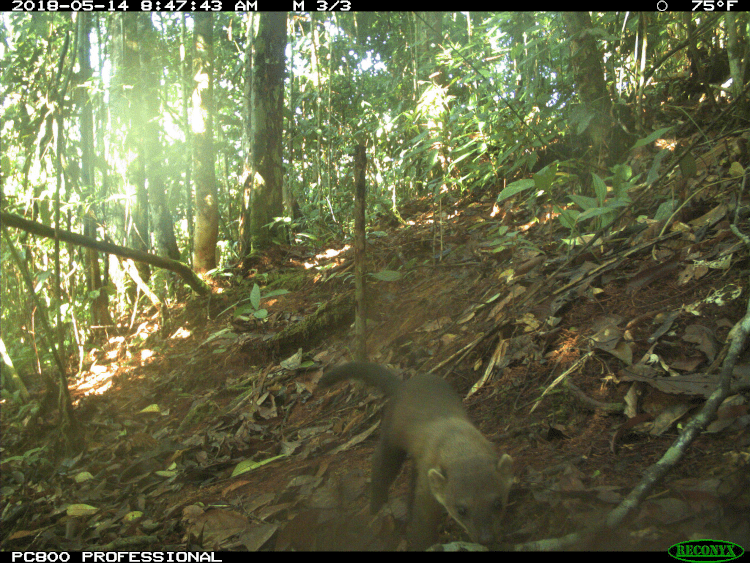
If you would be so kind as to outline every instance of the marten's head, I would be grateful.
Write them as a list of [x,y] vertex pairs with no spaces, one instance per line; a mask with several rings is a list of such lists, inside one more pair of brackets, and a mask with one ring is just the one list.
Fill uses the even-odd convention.
[[483,456],[454,461],[447,467],[435,467],[428,471],[429,486],[435,499],[446,508],[451,517],[465,529],[474,541],[486,545],[493,543],[502,535],[502,520],[513,478],[512,469],[512,458],[507,454],[503,454],[499,459]]

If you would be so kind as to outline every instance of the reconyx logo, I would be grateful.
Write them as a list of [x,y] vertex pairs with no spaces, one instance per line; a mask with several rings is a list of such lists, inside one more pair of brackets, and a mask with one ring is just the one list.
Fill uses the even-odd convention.
[[668,553],[673,557],[684,562],[698,563],[711,562],[724,562],[736,559],[743,555],[744,549],[740,546],[731,542],[705,539],[703,540],[687,541],[675,544],[668,549]]

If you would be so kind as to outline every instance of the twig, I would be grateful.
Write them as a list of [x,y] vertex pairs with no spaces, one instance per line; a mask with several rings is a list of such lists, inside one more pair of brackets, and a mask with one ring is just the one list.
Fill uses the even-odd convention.
[[[672,445],[657,463],[647,469],[642,480],[623,501],[620,505],[609,514],[605,522],[606,526],[611,529],[619,525],[631,510],[635,508],[646,495],[680,460],[684,455],[689,445],[695,438],[715,416],[718,408],[729,394],[731,376],[739,355],[743,348],[750,332],[750,299],[748,299],[745,316],[737,322],[728,335],[730,342],[730,347],[722,367],[718,387],[710,396],[697,416],[691,420]],[[732,224],[732,231],[743,240],[750,251],[750,240],[744,235],[740,233],[738,227]],[[743,179],[743,190],[745,183]]]
[[[653,488],[682,458],[691,443],[715,416],[718,408],[730,392],[730,380],[734,367],[750,333],[750,300],[749,298],[744,317],[734,325],[728,336],[730,343],[729,349],[721,370],[719,384],[696,417],[692,419],[660,460],[646,470],[641,481],[619,505],[607,517],[603,522],[586,531],[570,534],[561,538],[554,538],[515,546],[516,551],[543,550],[554,550],[578,544],[588,538],[592,537],[604,528],[613,529],[620,525],[630,512],[635,509]],[[750,251],[750,237],[740,232],[734,223],[730,228],[746,245]],[[742,190],[746,186],[744,177]]]

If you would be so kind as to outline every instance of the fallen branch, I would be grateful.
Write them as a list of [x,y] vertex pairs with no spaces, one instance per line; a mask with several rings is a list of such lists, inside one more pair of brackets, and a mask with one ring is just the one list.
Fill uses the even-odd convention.
[[56,230],[43,224],[28,220],[14,214],[0,213],[0,222],[5,226],[14,227],[36,235],[48,238],[57,238],[65,242],[111,254],[171,271],[178,275],[197,293],[201,295],[209,294],[212,289],[204,282],[186,265],[180,262],[148,253],[97,240],[75,233],[60,229]]
[[[718,409],[730,391],[730,382],[734,367],[750,333],[750,300],[749,298],[744,317],[734,325],[728,336],[730,344],[720,375],[719,384],[703,406],[699,413],[688,423],[669,449],[664,453],[660,460],[646,470],[641,481],[617,507],[613,509],[602,523],[592,529],[577,533],[570,534],[562,538],[555,538],[519,545],[514,548],[519,551],[538,550],[554,550],[578,544],[594,536],[604,529],[613,529],[620,525],[630,512],[637,507],[658,482],[681,460],[691,443],[716,415]],[[750,238],[740,232],[736,225],[732,225],[732,231],[750,248]]]

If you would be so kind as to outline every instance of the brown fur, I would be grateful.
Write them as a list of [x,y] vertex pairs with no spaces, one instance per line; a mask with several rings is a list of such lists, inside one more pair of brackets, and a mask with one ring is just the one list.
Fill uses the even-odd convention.
[[512,459],[506,454],[499,456],[494,447],[469,420],[460,398],[443,379],[432,375],[418,375],[403,383],[390,371],[380,365],[363,362],[354,362],[335,367],[324,374],[319,383],[324,387],[346,379],[360,379],[383,390],[391,399],[384,410],[380,440],[373,457],[371,511],[376,513],[387,500],[389,487],[396,477],[407,455],[412,457],[414,464],[410,508],[409,545],[411,549],[425,549],[436,542],[442,507],[479,543],[488,544],[497,540],[501,532],[501,520],[512,482]]

